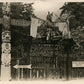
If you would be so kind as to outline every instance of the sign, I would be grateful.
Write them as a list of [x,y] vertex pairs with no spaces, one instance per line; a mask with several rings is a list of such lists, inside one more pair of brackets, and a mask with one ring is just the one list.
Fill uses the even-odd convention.
[[84,67],[84,61],[72,61],[72,67]]
[[[23,19],[11,19],[10,24],[15,26],[19,26],[26,27],[30,26],[31,22]],[[3,23],[5,27],[9,28],[9,26],[8,27],[7,24],[10,25],[8,24],[9,23],[5,21],[6,23],[6,26],[3,22],[4,19],[0,18],[0,24]]]
[[18,65],[12,66],[17,69],[20,68],[24,68],[33,69],[31,67],[31,63],[30,65]]
[[11,21],[11,25],[19,26],[28,27],[30,25],[30,21],[29,21],[22,19],[12,19]]

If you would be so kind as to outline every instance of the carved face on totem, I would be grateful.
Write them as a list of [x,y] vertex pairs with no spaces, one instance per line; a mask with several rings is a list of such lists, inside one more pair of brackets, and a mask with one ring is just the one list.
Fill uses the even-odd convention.
[[1,60],[3,65],[7,65],[6,66],[10,65],[11,59],[11,54],[7,54],[3,53],[2,56]]
[[10,54],[11,48],[11,44],[9,43],[3,43],[2,46],[2,53],[9,54]]
[[11,38],[11,34],[10,31],[6,31],[2,32],[2,41],[5,42],[10,42]]

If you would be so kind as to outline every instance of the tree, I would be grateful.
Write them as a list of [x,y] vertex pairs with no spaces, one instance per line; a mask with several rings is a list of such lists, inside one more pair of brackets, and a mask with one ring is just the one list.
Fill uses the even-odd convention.
[[67,2],[69,3],[65,3],[60,9],[62,10],[60,16],[61,16],[66,13],[70,15],[70,16],[74,16],[75,17],[71,17],[69,18],[70,26],[70,30],[74,28],[77,28],[79,26],[83,27],[84,25],[84,3],[82,2]]
[[31,20],[31,16],[33,13],[33,9],[32,5],[33,3],[28,4],[18,3],[11,3],[11,11],[12,15],[11,13],[11,18],[20,19],[22,19]]
[[[11,18],[16,19],[25,19],[30,21],[31,20],[31,16],[33,13],[33,6],[32,8],[33,3],[24,4],[20,2],[16,3],[17,2],[14,3],[15,2],[10,3],[11,11],[10,15],[11,13]],[[1,19],[3,15],[2,12],[2,7],[3,3],[0,3],[0,15]]]

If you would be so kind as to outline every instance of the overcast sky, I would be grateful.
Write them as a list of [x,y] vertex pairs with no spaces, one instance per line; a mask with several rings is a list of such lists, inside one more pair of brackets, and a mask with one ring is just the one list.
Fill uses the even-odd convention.
[[[56,0],[31,0],[31,2],[34,2],[33,7],[35,9],[34,12],[37,17],[44,19],[46,19],[46,14],[47,16],[48,11],[53,12],[58,15],[60,14],[60,12],[59,8],[63,6],[64,2],[56,2]],[[31,36],[36,37],[37,31],[37,25],[33,25],[32,23],[31,30]]]
[[63,6],[64,2],[56,2],[56,0],[28,0],[29,4],[30,2],[34,2],[33,7],[35,10],[34,11],[35,15],[43,19],[45,19],[48,12],[49,11],[53,12],[58,15],[60,14],[60,12],[59,8]]

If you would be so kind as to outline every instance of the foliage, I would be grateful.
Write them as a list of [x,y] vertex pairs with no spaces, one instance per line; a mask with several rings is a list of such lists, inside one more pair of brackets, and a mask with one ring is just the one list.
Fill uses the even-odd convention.
[[22,18],[29,20],[30,20],[30,17],[33,13],[32,3],[28,4],[24,4],[24,5],[21,3],[11,3],[11,14],[12,12],[11,17],[14,18],[19,19],[17,18],[24,19]]
[[0,3],[0,17],[2,17],[3,16],[2,11],[2,5],[4,4]]
[[[11,4],[10,2],[11,12],[11,18],[16,19],[22,19],[31,20],[30,17],[33,13],[33,9],[32,4],[34,3],[24,4],[20,2],[16,3],[12,2]],[[2,17],[2,7],[3,3],[0,3],[0,17]]]
[[70,29],[76,28],[76,27],[80,26],[84,26],[84,3],[82,2],[67,2],[69,3],[65,3],[60,9],[62,10],[60,15],[62,15],[66,13],[71,15],[69,16],[73,16],[75,17],[71,17],[69,18],[70,24]]
[[84,2],[73,2],[75,3],[71,2],[67,2],[69,3],[65,3],[64,6],[63,5],[60,9],[62,10],[60,16],[61,16],[66,13],[69,14],[71,15],[69,16],[73,16],[75,17],[70,17],[69,20],[70,23],[69,24],[70,27],[69,27],[71,31],[71,35],[73,39],[76,44],[77,45],[72,46],[74,47],[72,54],[73,53],[72,57],[73,55],[73,58],[78,59],[82,59],[83,57],[84,52],[83,54],[84,50],[84,46],[83,48],[84,44]]

